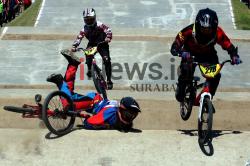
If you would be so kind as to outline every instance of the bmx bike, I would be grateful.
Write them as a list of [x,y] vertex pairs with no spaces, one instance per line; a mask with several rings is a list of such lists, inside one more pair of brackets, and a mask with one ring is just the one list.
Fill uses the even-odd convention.
[[[226,63],[231,62],[231,60],[226,60],[221,63],[217,64],[207,64],[195,62],[193,60],[190,62],[186,62],[188,63],[192,66],[192,65],[199,66],[202,76],[206,79],[204,82],[200,83],[200,77],[196,76],[192,76],[192,78],[191,79],[187,81],[187,84],[185,90],[184,101],[180,103],[180,114],[182,119],[186,121],[187,120],[188,120],[191,114],[193,106],[199,106],[198,121],[198,140],[200,143],[204,143],[208,142],[211,138],[211,134],[213,121],[213,113],[215,113],[215,111],[214,107],[212,103],[212,96],[210,92],[210,90],[209,79],[213,78],[219,74],[223,67]],[[202,88],[201,92],[197,95],[197,90],[199,89]]]
[[[71,132],[75,122],[76,117],[80,117],[82,121],[91,116],[83,111],[87,110],[76,110],[74,103],[70,96],[65,93],[61,91],[57,90],[52,92],[47,96],[42,104],[40,104],[42,97],[39,93],[35,97],[36,105],[29,105],[25,104],[21,107],[11,106],[4,106],[5,111],[10,111],[18,113],[22,113],[22,118],[39,118],[43,120],[46,126],[50,132],[58,136],[61,136]],[[107,101],[107,95],[106,91],[107,87],[106,82],[102,74],[101,70],[96,63],[94,56],[97,52],[97,46],[88,49],[78,48],[78,50],[82,50],[86,56],[93,56],[92,69],[93,80],[97,91],[100,94],[102,94],[103,99]]]
[[86,49],[82,48],[77,48],[77,51],[83,51],[86,57],[93,58],[92,62],[91,71],[92,76],[95,87],[98,93],[102,95],[104,99],[107,99],[107,94],[106,92],[107,88],[107,84],[102,73],[102,71],[100,67],[98,66],[96,61],[95,56],[98,52],[98,46],[104,43],[106,42],[101,42],[97,44],[97,46],[91,47]]

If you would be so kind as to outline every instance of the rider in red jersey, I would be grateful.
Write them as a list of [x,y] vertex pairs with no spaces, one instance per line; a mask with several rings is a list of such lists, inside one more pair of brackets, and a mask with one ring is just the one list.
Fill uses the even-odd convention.
[[[215,64],[219,63],[217,52],[215,49],[215,44],[219,44],[222,48],[228,52],[232,61],[232,65],[237,65],[242,62],[238,54],[237,48],[232,44],[230,40],[222,29],[222,28],[218,26],[218,18],[216,12],[208,8],[199,11],[195,19],[195,23],[188,26],[181,30],[176,37],[172,45],[171,50],[171,54],[174,56],[179,56],[183,58],[180,65],[180,74],[178,80],[176,92],[176,97],[177,101],[181,102],[184,100],[185,90],[188,78],[190,78],[194,75],[195,67],[191,69],[186,62],[190,60],[193,56],[195,61],[200,63]],[[214,96],[220,80],[222,74],[218,74],[215,78],[209,80],[210,90],[211,95]]]

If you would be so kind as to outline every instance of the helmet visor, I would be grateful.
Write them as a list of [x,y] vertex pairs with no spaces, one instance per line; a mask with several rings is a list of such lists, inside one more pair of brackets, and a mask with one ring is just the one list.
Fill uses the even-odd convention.
[[202,35],[207,36],[211,36],[213,31],[212,28],[208,27],[201,27],[200,31]]
[[123,105],[122,106],[121,104],[119,109],[121,114],[122,119],[128,122],[131,122],[137,117],[138,113],[137,111],[131,110],[126,109]]
[[85,24],[88,25],[93,25],[95,22],[95,17],[85,17],[84,20]]

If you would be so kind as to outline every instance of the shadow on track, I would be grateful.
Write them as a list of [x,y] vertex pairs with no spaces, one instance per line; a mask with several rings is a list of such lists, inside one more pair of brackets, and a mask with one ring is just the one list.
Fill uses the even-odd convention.
[[[223,130],[225,131],[219,130],[213,130],[211,134],[211,138],[207,141],[206,142],[202,142],[198,140],[198,143],[201,150],[206,156],[212,156],[214,153],[214,148],[212,142],[213,138],[215,138],[219,137],[223,135],[232,134],[239,134],[243,133],[239,131]],[[184,134],[190,136],[197,136],[198,138],[198,134],[197,130],[177,130],[183,132],[180,134]]]
[[[84,125],[77,125],[76,128],[74,128],[68,133],[64,135],[60,135],[60,136],[54,134],[50,132],[45,135],[45,138],[48,139],[56,139],[64,136],[67,135],[72,132],[76,130],[79,130],[86,129],[82,126]],[[123,132],[126,133],[142,133],[142,130],[134,128],[130,129],[129,131]],[[113,130],[115,129],[110,129]],[[119,131],[122,132],[124,131]]]

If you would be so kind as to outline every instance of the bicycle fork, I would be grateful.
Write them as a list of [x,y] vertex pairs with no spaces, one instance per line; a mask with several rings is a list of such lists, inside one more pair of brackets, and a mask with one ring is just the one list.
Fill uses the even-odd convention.
[[206,82],[206,84],[203,89],[200,93],[196,98],[196,99],[195,103],[199,102],[199,113],[198,117],[200,121],[202,120],[201,116],[203,104],[205,98],[209,98],[211,102],[212,98],[212,96],[210,92],[208,84]]

